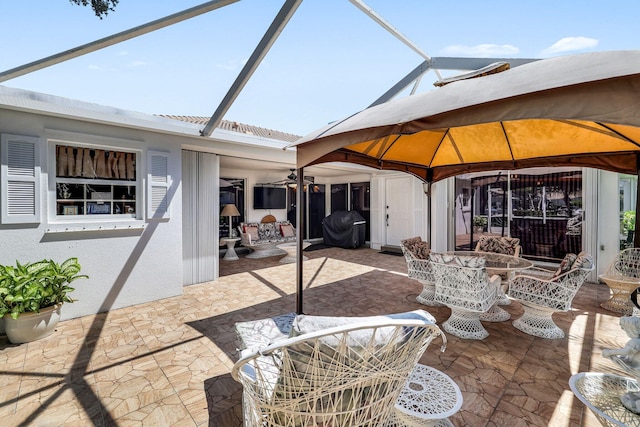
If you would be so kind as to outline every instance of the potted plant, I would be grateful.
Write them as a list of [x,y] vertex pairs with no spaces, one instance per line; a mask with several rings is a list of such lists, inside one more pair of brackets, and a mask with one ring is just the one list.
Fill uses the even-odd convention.
[[623,229],[627,236],[626,243],[630,244],[634,241],[635,228],[636,216],[636,212],[632,210],[624,212],[622,221],[622,225]]
[[44,260],[32,263],[22,264],[16,261],[16,266],[0,266],[0,319],[4,320],[5,331],[9,340],[13,343],[23,343],[39,339],[50,335],[54,330],[60,318],[60,308],[64,302],[74,302],[68,294],[75,289],[68,285],[78,279],[89,277],[79,274],[81,268],[76,258],[69,258],[60,265],[52,260]]
[[488,221],[486,217],[479,216],[475,216],[474,215],[473,220],[474,233],[478,234],[483,232],[485,229],[488,223]]

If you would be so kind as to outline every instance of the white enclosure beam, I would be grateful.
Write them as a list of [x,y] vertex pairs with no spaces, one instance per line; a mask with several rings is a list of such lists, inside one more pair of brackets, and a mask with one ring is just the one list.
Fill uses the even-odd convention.
[[200,132],[202,136],[209,137],[213,131],[220,123],[228,110],[253,74],[297,9],[302,0],[287,0],[280,10],[270,26],[236,79],[203,130]]
[[[370,107],[389,101],[413,82],[419,79],[425,73],[431,69],[446,70],[477,70],[497,62],[507,62],[513,67],[539,60],[530,58],[476,58],[454,57],[434,57],[424,61],[386,92],[372,103]],[[411,94],[415,93],[415,86]]]
[[156,30],[194,17],[239,1],[240,0],[214,0],[202,4],[168,16],[92,42],[73,48],[51,56],[26,64],[0,73],[0,82],[6,81],[83,55],[151,32]]

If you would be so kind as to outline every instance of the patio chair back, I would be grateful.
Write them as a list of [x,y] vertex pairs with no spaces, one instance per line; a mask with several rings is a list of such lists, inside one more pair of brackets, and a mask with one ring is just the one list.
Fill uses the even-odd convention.
[[427,242],[422,241],[420,236],[402,240],[401,239],[400,246],[407,264],[408,277],[422,282],[428,282],[433,283],[435,279],[434,278],[429,257],[430,250]]
[[[570,310],[573,299],[594,267],[593,258],[588,254],[583,252],[577,256],[569,253],[556,273],[552,274],[534,268],[515,276],[509,285],[509,296],[520,301],[524,309],[524,314],[513,322],[514,326],[527,334],[550,339],[559,339],[565,336],[564,331],[556,325],[552,318],[552,314],[556,312],[565,312]],[[573,255],[573,265],[567,265],[568,271],[563,271],[565,261],[569,255]]]
[[491,281],[484,265],[485,261],[482,257],[457,256],[441,254],[431,254],[432,266],[436,282],[435,297],[436,301],[449,307],[455,307],[473,312],[483,313],[490,309],[496,301],[499,282]]
[[618,275],[627,277],[638,278],[640,277],[640,248],[630,248],[620,251],[607,270],[607,275],[611,276]]
[[552,309],[555,311],[566,311],[570,310],[573,299],[593,268],[584,269],[582,268],[574,268],[566,272],[554,277],[544,277],[528,275],[526,271],[522,274],[516,275],[510,284],[509,289],[509,296],[518,300],[523,301]]
[[232,369],[232,377],[243,384],[243,402],[245,426],[287,427],[318,426],[383,426],[391,415],[397,398],[409,376],[427,347],[434,338],[442,335],[441,331],[431,320],[419,319],[389,319],[343,325],[282,340],[240,359]]

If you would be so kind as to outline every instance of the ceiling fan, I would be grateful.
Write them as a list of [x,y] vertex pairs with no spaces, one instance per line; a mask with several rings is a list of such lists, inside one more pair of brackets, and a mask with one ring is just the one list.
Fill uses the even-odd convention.
[[[282,185],[284,186],[293,184],[297,184],[297,177],[296,172],[295,174],[296,169],[290,169],[290,174],[284,179],[272,182],[266,183],[261,183],[258,185]],[[311,184],[314,182],[313,177],[304,177],[304,185]]]

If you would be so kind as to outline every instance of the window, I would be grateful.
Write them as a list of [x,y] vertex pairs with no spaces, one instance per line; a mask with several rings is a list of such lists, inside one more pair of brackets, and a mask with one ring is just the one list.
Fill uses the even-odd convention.
[[63,217],[75,215],[94,216],[104,216],[137,217],[140,208],[137,198],[137,184],[138,174],[137,167],[138,155],[134,152],[57,144],[55,148],[56,188],[56,201],[55,206],[56,216]]

